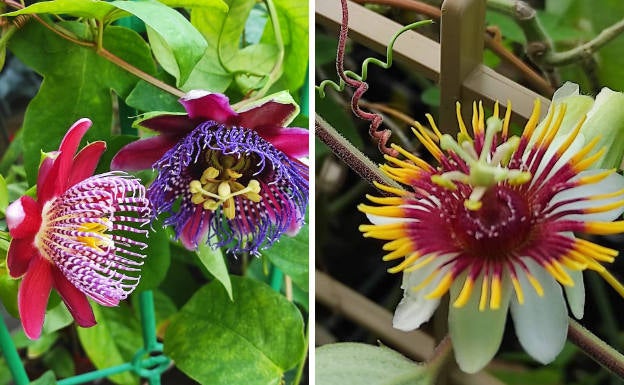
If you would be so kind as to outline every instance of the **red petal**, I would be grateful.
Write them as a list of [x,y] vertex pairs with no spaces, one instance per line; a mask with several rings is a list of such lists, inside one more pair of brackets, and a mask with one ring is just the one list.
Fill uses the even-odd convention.
[[189,250],[196,250],[199,241],[202,241],[208,229],[208,224],[209,226],[211,212],[198,207],[186,223],[180,234],[180,239],[185,248]]
[[195,128],[201,121],[197,122],[189,118],[188,114],[177,115],[179,114],[162,114],[164,115],[159,115],[137,122],[141,126],[156,131],[162,134],[173,136],[181,137],[183,136]]
[[52,271],[54,279],[54,286],[61,296],[68,309],[79,326],[84,327],[90,327],[96,324],[95,316],[86,295],[72,284],[67,279],[59,269],[53,266]]
[[270,127],[278,126],[282,127],[292,120],[292,114],[297,111],[297,107],[295,105],[286,103],[280,103],[272,100],[259,106],[253,108],[247,111],[238,111],[239,115],[237,125],[256,130],[260,132],[262,128],[267,126]]
[[102,141],[96,141],[86,146],[74,157],[72,169],[68,181],[67,186],[72,186],[93,175],[102,154],[106,149],[106,143]]
[[58,151],[47,152],[47,156],[43,160],[40,165],[38,175],[37,186],[43,186],[45,180],[47,179],[48,175],[52,168],[56,159],[61,152]]
[[111,162],[111,169],[116,170],[121,170],[134,171],[146,169],[151,169],[153,164],[157,161],[171,148],[177,143],[177,138],[163,135],[153,137],[139,140],[131,143],[123,147],[113,158]]
[[41,216],[41,211],[42,209],[37,201],[28,196],[23,196],[9,205],[6,210],[6,220],[10,235],[14,238],[22,238],[31,237],[35,235],[39,229],[42,221]]
[[214,93],[210,93],[206,91],[191,91],[180,99],[180,103],[184,106],[188,114],[191,119],[201,118],[203,120],[212,120],[221,123],[228,123],[236,118],[238,115],[230,106],[228,97],[222,94]]
[[89,119],[83,118],[74,123],[69,129],[65,135],[59,147],[59,154],[48,172],[46,172],[45,178],[38,178],[38,183],[37,188],[39,201],[44,202],[55,196],[59,195],[66,190],[73,159],[81,140],[85,133],[90,127],[92,123]]
[[7,266],[11,277],[17,278],[23,275],[27,270],[30,262],[33,257],[38,256],[38,251],[34,244],[34,240],[31,236],[27,238],[23,239],[12,238],[7,254]]
[[44,320],[45,312],[52,284],[51,264],[45,258],[37,257],[32,259],[31,263],[19,289],[18,296],[18,305],[20,317],[25,333],[31,339],[36,339],[40,336]]
[[259,135],[272,144],[278,149],[291,157],[296,158],[307,156],[309,153],[309,131],[302,128],[288,128],[274,127],[271,129],[266,129],[258,132]]

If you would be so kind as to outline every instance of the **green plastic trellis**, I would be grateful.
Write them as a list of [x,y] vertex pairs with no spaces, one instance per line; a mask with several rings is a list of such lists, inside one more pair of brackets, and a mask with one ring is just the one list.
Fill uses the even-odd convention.
[[[138,350],[131,362],[108,368],[78,375],[57,381],[57,385],[71,385],[82,384],[123,372],[130,371],[148,380],[149,385],[161,385],[161,374],[169,367],[172,361],[163,352],[163,345],[157,341],[153,291],[145,291],[139,294],[139,298],[143,343],[143,347]],[[30,382],[16,348],[12,340],[4,320],[0,316],[0,346],[5,357],[11,373],[16,385],[28,385]]]

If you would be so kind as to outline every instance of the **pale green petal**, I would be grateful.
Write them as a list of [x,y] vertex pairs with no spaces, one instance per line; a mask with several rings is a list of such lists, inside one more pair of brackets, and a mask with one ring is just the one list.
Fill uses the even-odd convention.
[[[418,291],[412,290],[422,282],[436,269],[449,260],[452,256],[448,255],[439,257],[435,260],[419,269],[409,272],[404,272],[402,287],[404,291],[404,297],[398,305],[395,311],[393,321],[393,327],[400,330],[407,331],[413,330],[419,328],[423,323],[428,321],[440,303],[440,299],[426,299],[425,296],[433,290],[438,284],[446,271],[442,271],[427,285]],[[423,261],[428,256],[423,256]]]
[[366,215],[368,219],[372,224],[377,225],[381,225],[397,223],[410,222],[414,222],[416,221],[412,218],[389,217],[372,214],[366,213]]
[[574,286],[564,286],[564,290],[566,295],[567,301],[571,311],[575,318],[582,319],[584,314],[585,294],[585,288],[583,276],[583,272],[566,269],[566,270],[571,277],[574,282],[575,282]]
[[515,328],[516,334],[522,346],[526,352],[538,361],[544,364],[552,362],[562,350],[566,340],[568,325],[568,314],[560,285],[556,282],[548,272],[531,260],[527,258],[525,262],[532,274],[540,283],[544,292],[542,297],[538,296],[524,274],[517,274],[524,291],[524,302],[521,306],[514,296],[511,302],[511,313]]
[[500,308],[496,310],[488,309],[482,312],[478,310],[480,289],[482,278],[475,281],[475,289],[469,301],[462,308],[457,308],[452,305],[462,289],[463,280],[457,280],[451,287],[449,317],[449,330],[457,363],[464,372],[474,373],[480,370],[488,364],[498,351],[503,335],[510,297],[512,292],[510,280],[505,278],[503,282],[502,300]]

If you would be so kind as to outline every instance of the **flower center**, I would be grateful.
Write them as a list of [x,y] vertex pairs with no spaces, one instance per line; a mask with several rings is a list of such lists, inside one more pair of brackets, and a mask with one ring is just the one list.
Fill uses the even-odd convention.
[[455,239],[461,244],[462,248],[475,256],[490,259],[499,259],[507,257],[524,245],[531,235],[531,212],[529,203],[521,194],[506,185],[500,185],[488,189],[482,196],[480,209],[473,210],[460,203],[456,204],[455,211],[456,220],[449,222]]
[[204,155],[205,160],[208,167],[204,169],[199,179],[192,180],[189,184],[189,190],[192,195],[191,202],[197,205],[202,205],[205,210],[215,211],[221,206],[227,219],[233,219],[235,215],[235,208],[234,197],[240,196],[258,203],[261,199],[259,193],[261,189],[257,179],[249,179],[246,186],[241,182],[251,165],[250,157],[224,154],[216,150],[207,150]]

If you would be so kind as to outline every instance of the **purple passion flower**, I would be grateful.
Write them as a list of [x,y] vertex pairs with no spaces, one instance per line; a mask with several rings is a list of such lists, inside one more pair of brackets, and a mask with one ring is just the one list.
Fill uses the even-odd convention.
[[186,114],[161,114],[143,119],[137,124],[158,132],[157,136],[137,141],[122,148],[112,161],[112,169],[137,170],[153,167],[158,173],[147,194],[157,214],[168,213],[164,223],[173,227],[177,236],[188,250],[196,249],[200,242],[206,242],[213,247],[225,247],[234,253],[247,252],[254,254],[276,242],[283,233],[295,235],[303,223],[308,197],[308,166],[297,159],[308,155],[308,130],[284,127],[298,114],[299,108],[285,91],[233,110],[226,95],[193,90],[180,100],[186,110]]

